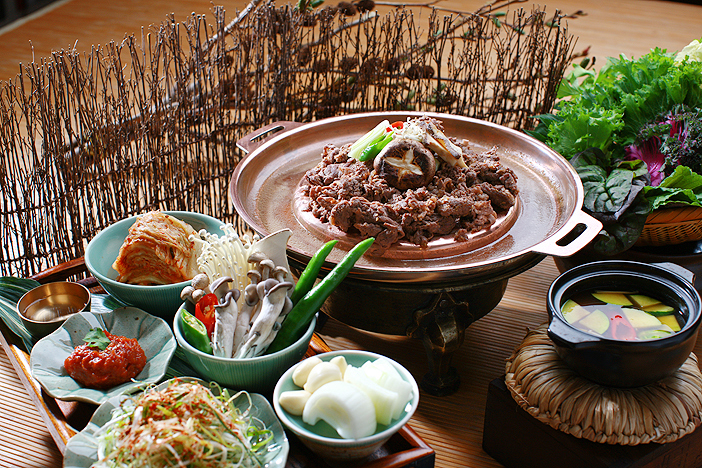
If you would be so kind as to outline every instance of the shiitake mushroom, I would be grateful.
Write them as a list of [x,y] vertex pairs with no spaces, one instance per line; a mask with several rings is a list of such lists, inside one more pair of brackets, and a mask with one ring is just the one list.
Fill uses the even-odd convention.
[[414,140],[403,138],[392,140],[374,159],[374,168],[378,174],[386,180],[388,184],[400,190],[405,190],[424,186],[432,180],[436,171],[436,164],[433,154],[420,143]]

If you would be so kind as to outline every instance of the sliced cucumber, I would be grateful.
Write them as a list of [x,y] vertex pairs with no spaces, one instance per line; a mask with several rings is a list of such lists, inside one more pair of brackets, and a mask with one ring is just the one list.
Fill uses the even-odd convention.
[[605,333],[608,329],[610,325],[610,321],[605,313],[598,309],[591,313],[587,316],[580,320],[581,324],[591,330],[601,335]]
[[676,310],[672,307],[661,303],[650,305],[650,306],[643,307],[643,310],[652,315],[667,315],[672,313]]
[[653,339],[664,338],[674,333],[672,329],[665,325],[660,325],[662,326],[653,330],[645,330],[640,332],[638,336],[642,340],[649,340]]

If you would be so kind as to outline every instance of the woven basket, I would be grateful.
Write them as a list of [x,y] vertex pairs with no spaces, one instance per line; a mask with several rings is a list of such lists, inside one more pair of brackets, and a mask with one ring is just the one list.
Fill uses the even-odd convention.
[[626,389],[601,386],[582,377],[566,365],[558,355],[547,333],[548,323],[528,331],[524,340],[515,350],[506,363],[505,383],[517,404],[537,419],[553,428],[582,439],[603,444],[631,446],[652,443],[669,443],[691,433],[702,424],[702,376],[695,353],[691,353],[686,362],[675,373],[656,383],[641,387]]
[[678,244],[686,242],[702,240],[702,207],[684,206],[686,207],[666,208],[656,210],[649,214],[641,234],[635,246],[660,246]]

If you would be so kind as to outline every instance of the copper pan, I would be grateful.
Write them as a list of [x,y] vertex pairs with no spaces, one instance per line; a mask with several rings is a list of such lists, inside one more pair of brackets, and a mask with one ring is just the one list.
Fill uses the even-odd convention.
[[[442,120],[446,134],[470,140],[476,150],[485,150],[497,145],[501,161],[517,174],[520,192],[518,205],[489,232],[478,234],[475,242],[468,242],[442,256],[422,255],[419,247],[399,246],[397,250],[414,250],[415,254],[365,256],[348,276],[382,282],[436,282],[501,276],[505,271],[520,270],[527,265],[531,266],[547,255],[566,257],[575,253],[591,241],[601,229],[601,223],[582,211],[583,188],[577,173],[564,158],[541,143],[523,133],[498,125],[466,117],[446,114],[396,112],[352,114],[304,124],[289,122],[277,122],[247,136],[236,144],[249,154],[238,165],[231,179],[230,196],[238,214],[261,236],[287,227],[293,231],[287,255],[292,259],[305,265],[312,254],[326,241],[335,237],[342,240],[328,259],[334,265],[358,239],[348,239],[343,233],[321,227],[303,216],[296,210],[293,195],[304,172],[318,163],[324,145],[331,142],[338,146],[354,141],[385,118],[394,121],[427,114]],[[566,242],[562,239],[578,225],[585,228],[579,236]],[[443,244],[434,247],[446,249],[444,239]]]

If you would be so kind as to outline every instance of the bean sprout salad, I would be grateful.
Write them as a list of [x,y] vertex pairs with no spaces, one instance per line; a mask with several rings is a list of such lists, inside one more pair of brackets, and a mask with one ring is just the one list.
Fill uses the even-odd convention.
[[[154,387],[140,394],[131,396],[113,410],[111,419],[95,435],[98,441],[98,462],[92,466],[97,468],[130,467],[190,467],[195,468],[218,467],[257,467],[264,466],[268,445],[273,437],[271,431],[264,427],[262,422],[250,416],[251,402],[250,396],[245,391],[230,395],[227,389],[214,392],[198,382],[174,379],[164,388]],[[233,402],[240,397],[249,399],[249,407],[242,412]]]

